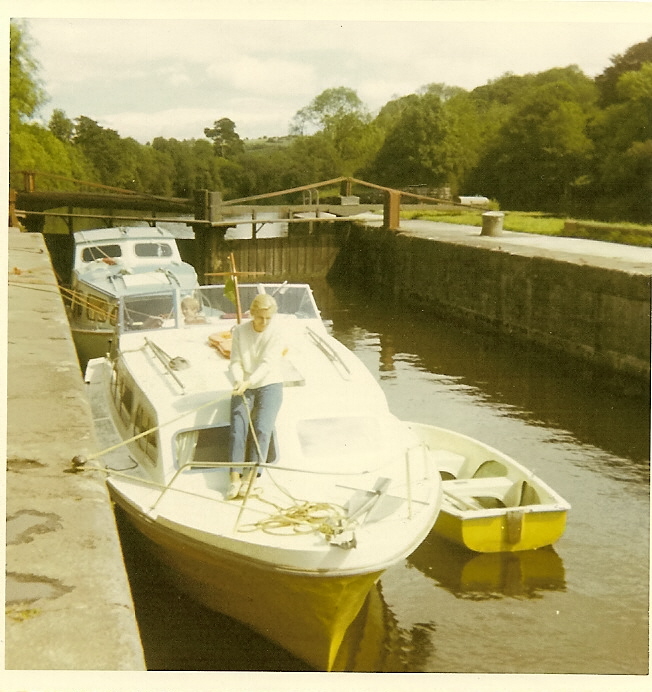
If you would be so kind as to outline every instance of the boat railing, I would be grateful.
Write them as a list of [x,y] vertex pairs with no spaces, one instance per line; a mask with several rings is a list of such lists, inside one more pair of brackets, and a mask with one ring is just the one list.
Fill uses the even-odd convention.
[[343,379],[350,380],[351,378],[351,371],[345,361],[337,352],[326,340],[323,336],[319,334],[309,326],[306,327],[306,332],[315,344],[332,363]]
[[148,346],[156,358],[162,363],[166,370],[171,376],[184,393],[185,393],[185,386],[178,376],[176,375],[175,370],[180,370],[188,367],[188,362],[183,358],[178,356],[174,357],[169,355],[159,346],[156,343],[145,337],[145,345]]

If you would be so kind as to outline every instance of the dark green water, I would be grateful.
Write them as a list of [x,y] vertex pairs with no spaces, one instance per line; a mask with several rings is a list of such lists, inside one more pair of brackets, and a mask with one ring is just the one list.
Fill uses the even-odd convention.
[[[377,672],[527,673],[643,675],[648,669],[649,503],[649,401],[606,389],[600,376],[567,360],[494,337],[472,333],[433,317],[319,285],[314,289],[324,318],[331,321],[333,334],[358,354],[383,387],[393,411],[401,418],[448,427],[480,439],[522,461],[563,495],[572,505],[566,533],[553,549],[508,556],[479,556],[451,547],[431,535],[411,557],[383,574],[376,597],[384,616]],[[149,670],[220,671],[306,671],[306,665],[234,621],[201,608],[169,586],[161,576],[158,565],[144,556],[137,538],[121,522],[121,534]]]

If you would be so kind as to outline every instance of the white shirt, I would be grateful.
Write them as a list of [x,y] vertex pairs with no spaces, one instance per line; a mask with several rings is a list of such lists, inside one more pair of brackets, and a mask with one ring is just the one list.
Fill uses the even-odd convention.
[[287,350],[287,345],[275,315],[262,332],[256,332],[251,321],[238,325],[233,329],[230,363],[230,370],[235,382],[248,380],[251,388],[257,388],[271,384],[283,382],[282,360]]

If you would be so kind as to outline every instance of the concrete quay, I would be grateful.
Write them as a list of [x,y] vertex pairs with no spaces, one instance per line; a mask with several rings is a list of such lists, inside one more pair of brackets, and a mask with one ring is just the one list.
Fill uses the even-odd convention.
[[145,671],[144,658],[115,522],[104,478],[96,472],[71,473],[71,457],[97,451],[91,415],[66,315],[43,236],[9,228],[7,254],[8,279],[6,477],[5,671],[66,670]]

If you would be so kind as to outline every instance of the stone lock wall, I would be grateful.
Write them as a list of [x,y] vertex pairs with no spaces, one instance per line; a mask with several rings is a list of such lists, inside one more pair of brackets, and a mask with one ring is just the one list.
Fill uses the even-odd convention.
[[513,335],[571,355],[612,372],[644,380],[650,377],[650,277],[640,273],[628,272],[543,256],[529,256],[486,247],[452,243],[374,228],[355,226],[352,230],[334,268],[339,276],[377,294],[391,295],[402,302],[501,333]]

